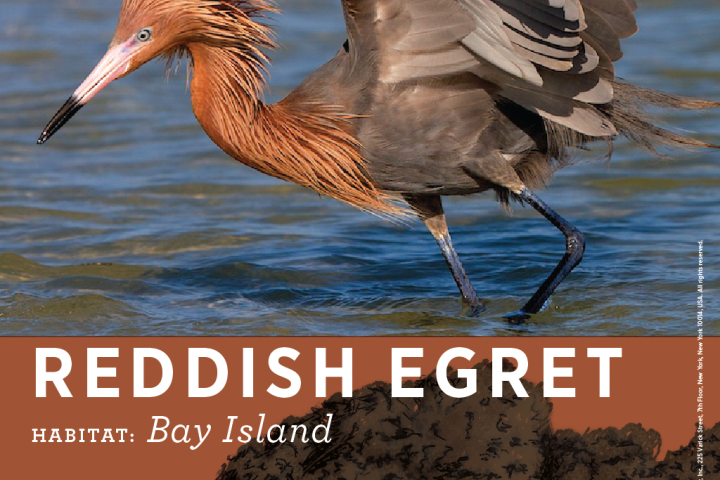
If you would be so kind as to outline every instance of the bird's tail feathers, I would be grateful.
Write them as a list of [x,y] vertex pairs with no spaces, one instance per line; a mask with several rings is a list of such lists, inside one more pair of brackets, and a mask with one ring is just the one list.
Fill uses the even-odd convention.
[[663,147],[677,148],[687,150],[706,148],[713,148],[720,149],[720,146],[716,145],[674,132],[656,125],[652,117],[644,108],[650,107],[678,109],[683,110],[700,110],[720,107],[720,103],[706,100],[674,95],[621,82],[614,82],[614,100],[610,103],[599,108],[615,126],[619,133],[640,146],[660,156],[658,148]]

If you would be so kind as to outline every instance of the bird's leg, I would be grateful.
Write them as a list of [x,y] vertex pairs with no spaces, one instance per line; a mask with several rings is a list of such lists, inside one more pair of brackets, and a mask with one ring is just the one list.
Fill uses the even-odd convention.
[[442,205],[441,197],[436,195],[428,196],[405,195],[405,199],[408,203],[417,213],[436,240],[451,271],[464,300],[473,310],[474,315],[485,309],[466,274],[458,256],[453,246]]
[[541,310],[557,287],[582,260],[586,243],[584,234],[564,219],[543,202],[535,193],[525,187],[518,194],[523,201],[530,205],[547,219],[566,236],[566,253],[556,268],[533,296],[522,309],[520,314],[536,314]]

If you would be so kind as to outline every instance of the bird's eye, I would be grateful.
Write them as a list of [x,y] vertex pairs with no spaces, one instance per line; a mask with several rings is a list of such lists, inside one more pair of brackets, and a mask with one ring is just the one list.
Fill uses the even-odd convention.
[[151,28],[147,28],[139,31],[136,36],[137,40],[141,42],[146,42],[150,40],[152,36],[152,30]]

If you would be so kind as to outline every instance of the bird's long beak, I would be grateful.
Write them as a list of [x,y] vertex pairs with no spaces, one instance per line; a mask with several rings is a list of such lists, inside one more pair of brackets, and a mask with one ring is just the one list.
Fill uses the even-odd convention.
[[140,47],[139,43],[134,37],[126,42],[115,46],[111,48],[88,77],[78,88],[70,98],[55,115],[45,128],[38,140],[38,144],[43,144],[61,128],[88,102],[101,90],[113,81],[125,74],[130,67],[130,61]]

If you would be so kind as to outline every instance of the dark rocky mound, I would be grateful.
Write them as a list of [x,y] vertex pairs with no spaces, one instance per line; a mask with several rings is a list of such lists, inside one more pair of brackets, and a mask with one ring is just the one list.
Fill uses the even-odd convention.
[[664,462],[656,459],[661,443],[660,435],[653,430],[646,431],[640,424],[629,424],[620,430],[612,427],[590,431],[582,435],[571,430],[562,430],[543,438],[541,443],[545,461],[537,476],[526,478],[576,480],[593,479],[600,480],[631,479],[702,480],[720,480],[720,422],[710,430],[706,430],[704,458],[704,477],[698,477],[697,448],[697,440],[695,436],[688,446],[674,452],[667,452]]
[[[333,415],[329,443],[302,442],[301,438],[281,444],[252,442],[242,447],[219,472],[218,480],[284,480],[315,479],[353,480],[366,478],[380,480],[521,479],[603,480],[657,478],[672,480],[697,479],[696,441],[677,452],[669,452],[664,463],[656,460],[661,441],[658,432],[631,423],[620,430],[610,427],[580,434],[571,430],[551,432],[549,417],[553,405],[543,397],[541,386],[522,381],[530,397],[518,398],[507,384],[500,399],[491,397],[491,367],[486,361],[476,366],[478,392],[469,398],[457,399],[445,395],[439,387],[434,373],[424,379],[404,385],[424,388],[424,398],[410,399],[391,398],[390,385],[380,382],[365,386],[348,399],[336,394],[306,417],[285,419],[286,432],[294,425],[306,425],[309,431]],[[705,433],[705,480],[720,479],[720,423]],[[449,376],[450,383],[459,388],[466,385],[453,371]],[[512,364],[504,363],[503,370],[512,370]]]

